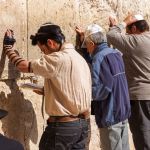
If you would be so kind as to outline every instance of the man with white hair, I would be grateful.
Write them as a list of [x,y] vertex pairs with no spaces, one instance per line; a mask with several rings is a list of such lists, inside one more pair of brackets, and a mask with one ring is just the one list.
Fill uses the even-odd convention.
[[[107,37],[109,41],[112,45],[118,49],[123,53],[123,57],[125,65],[127,78],[128,81],[131,107],[131,116],[129,119],[129,123],[133,138],[134,143],[136,150],[150,150],[150,37],[149,26],[147,22],[143,17],[143,16],[139,14],[135,15],[131,14],[128,14],[128,15],[122,23],[118,24],[117,23],[116,19],[110,17],[110,23],[111,27],[108,33],[107,32]],[[126,34],[122,32],[124,28],[125,30],[126,28]]]
[[130,115],[130,104],[128,90],[123,60],[122,59],[121,53],[114,49],[108,47],[107,40],[102,28],[98,24],[93,24],[88,26],[84,33],[80,28],[76,27],[76,32],[80,35],[83,42],[81,48],[85,48],[86,46],[88,52],[91,57],[91,63],[92,85],[92,102],[91,107],[92,105],[91,111],[94,116],[95,114],[96,123],[99,128],[101,145],[102,150],[129,150],[128,135],[128,129],[127,125],[128,119]]

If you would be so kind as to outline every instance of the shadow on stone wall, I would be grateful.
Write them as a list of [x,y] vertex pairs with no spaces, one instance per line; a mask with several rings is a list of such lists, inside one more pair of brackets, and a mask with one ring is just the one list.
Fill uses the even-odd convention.
[[[24,98],[24,96],[23,92],[21,92],[17,84],[16,78],[20,77],[20,72],[15,69],[11,63],[8,63],[8,79],[3,81],[5,86],[8,88],[5,88],[10,90],[6,92],[10,94],[7,94],[6,96],[5,90],[0,92],[0,108],[4,109],[8,111],[8,116],[1,120],[2,122],[2,129],[5,136],[9,137],[21,142],[24,146],[25,150],[30,150],[30,143],[29,145],[30,140],[35,144],[37,144],[38,138],[37,121],[34,109],[30,100]],[[2,65],[0,67],[1,67],[0,70],[4,70],[3,69],[2,66],[4,67],[4,65]],[[4,58],[2,56],[0,62],[1,62],[2,58],[4,61]],[[1,73],[0,76],[2,73],[2,71],[0,73]]]

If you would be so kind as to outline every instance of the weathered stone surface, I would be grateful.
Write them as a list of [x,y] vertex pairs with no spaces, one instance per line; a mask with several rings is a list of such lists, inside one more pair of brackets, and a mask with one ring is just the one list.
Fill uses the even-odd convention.
[[[20,89],[18,85],[23,82],[31,82],[27,79],[32,75],[21,74],[13,67],[11,63],[8,63],[8,59],[4,55],[2,49],[2,41],[4,33],[7,28],[10,28],[14,30],[17,40],[16,49],[20,49],[19,50],[20,55],[28,59],[34,59],[39,58],[41,54],[39,48],[31,46],[30,35],[36,33],[39,26],[43,23],[48,22],[52,22],[60,25],[65,33],[67,41],[75,42],[75,34],[74,27],[78,25],[84,28],[86,26],[92,23],[96,23],[100,25],[107,31],[108,29],[108,19],[109,15],[116,15],[121,22],[129,11],[136,13],[140,13],[144,15],[145,19],[150,20],[150,0],[133,0],[135,1],[128,0],[122,1],[124,0],[46,0],[42,1],[38,0],[0,0],[0,27],[1,31],[0,38],[0,52],[1,56],[0,61],[0,108],[3,108],[9,111],[9,115],[1,121],[2,126],[1,131],[7,136],[19,140],[24,146],[26,150],[38,150],[38,146],[39,140],[43,130],[44,121],[41,114],[41,103],[42,97],[35,94],[31,91],[22,89]],[[92,116],[92,136],[90,146],[90,150],[100,150],[99,137],[99,133],[95,124],[94,118]],[[131,150],[134,150],[131,137]],[[18,79],[22,76],[22,80]],[[38,77],[40,81],[42,80]]]
[[11,66],[8,62],[8,61],[3,52],[3,37],[6,30],[7,29],[11,28],[16,33],[16,37],[17,41],[16,49],[18,49],[19,53],[26,58],[27,58],[27,19],[27,13],[26,4],[26,0],[0,0],[0,27],[1,31],[0,36],[0,52],[1,56],[0,63],[0,78],[16,78],[18,75],[15,73],[8,77],[8,70],[12,72],[16,72],[14,67]]

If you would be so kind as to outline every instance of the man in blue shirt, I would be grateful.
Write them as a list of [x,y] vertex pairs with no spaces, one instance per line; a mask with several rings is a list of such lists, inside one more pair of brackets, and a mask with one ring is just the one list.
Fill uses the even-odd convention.
[[[101,148],[104,150],[129,150],[128,135],[127,119],[129,118],[130,114],[130,103],[129,98],[128,87],[126,78],[124,65],[122,55],[119,51],[115,49],[109,48],[107,44],[107,40],[102,28],[98,24],[93,24],[88,26],[84,33],[79,27],[76,27],[76,32],[80,35],[80,39],[83,40],[81,48],[86,48],[88,53],[89,53],[90,57],[85,57],[91,66],[92,82],[92,106],[91,110],[93,115],[95,115],[96,123],[99,129],[100,133]],[[84,52],[83,55],[84,58]]]

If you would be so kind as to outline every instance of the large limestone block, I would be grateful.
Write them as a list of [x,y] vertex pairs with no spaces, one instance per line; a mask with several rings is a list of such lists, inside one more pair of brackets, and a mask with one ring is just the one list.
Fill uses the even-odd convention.
[[18,49],[20,54],[26,58],[27,58],[27,13],[26,4],[26,0],[0,0],[0,30],[1,28],[0,37],[0,56],[1,54],[0,61],[0,78],[14,78],[18,77],[18,74],[15,73],[8,77],[8,70],[13,72],[15,69],[12,65],[8,63],[8,61],[3,52],[3,39],[4,33],[6,30],[7,29],[13,29],[16,35],[17,43],[16,49]]
[[[0,41],[0,48],[1,46],[0,52],[2,55],[2,40],[4,31],[8,28],[12,28],[16,33],[17,45],[16,49],[19,49],[20,54],[28,59],[32,59],[39,58],[41,54],[39,48],[31,46],[30,35],[36,33],[36,32],[40,25],[46,22],[52,22],[57,24],[61,26],[64,33],[65,33],[67,41],[75,43],[75,33],[74,29],[76,25],[78,25],[84,28],[86,26],[91,23],[96,23],[100,25],[107,31],[108,29],[108,19],[109,15],[116,15],[120,22],[122,21],[129,11],[136,13],[140,13],[144,15],[144,16],[149,22],[150,18],[150,10],[149,12],[150,1],[146,0],[141,1],[139,0],[134,0],[134,2],[129,0],[124,1],[122,0],[46,0],[42,1],[38,0],[0,0],[0,19],[1,17],[0,26],[1,30]],[[8,71],[7,60],[4,66],[5,58],[3,54],[2,56],[0,68],[0,71],[2,78],[6,76]],[[15,68],[11,68],[12,71]],[[14,78],[17,78],[15,74]],[[10,79],[14,77],[9,77]],[[2,74],[3,69],[4,73]]]

